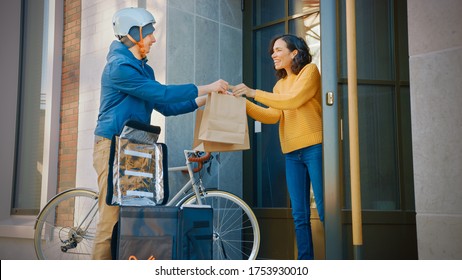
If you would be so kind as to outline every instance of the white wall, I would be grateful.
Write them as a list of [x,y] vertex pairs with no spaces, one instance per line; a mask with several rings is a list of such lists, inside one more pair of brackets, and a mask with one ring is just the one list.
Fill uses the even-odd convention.
[[413,152],[417,232],[419,259],[462,259],[462,113],[462,19],[460,15],[462,8],[462,2],[458,0],[408,0],[408,11],[411,99]]

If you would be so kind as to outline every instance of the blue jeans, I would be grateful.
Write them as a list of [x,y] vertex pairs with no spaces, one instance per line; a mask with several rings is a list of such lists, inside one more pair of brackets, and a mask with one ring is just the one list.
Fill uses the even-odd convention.
[[286,154],[286,179],[292,207],[292,215],[294,220],[298,254],[298,259],[314,259],[313,245],[310,218],[310,182],[312,186],[316,204],[321,222],[324,221],[323,185],[322,164],[322,144],[315,145],[300,149]]

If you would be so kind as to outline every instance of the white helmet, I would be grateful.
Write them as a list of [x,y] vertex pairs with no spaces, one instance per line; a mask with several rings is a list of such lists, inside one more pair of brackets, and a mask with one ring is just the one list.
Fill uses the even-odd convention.
[[131,7],[129,8],[125,8],[118,11],[114,14],[112,21],[113,23],[114,35],[119,36],[126,36],[129,32],[130,28],[134,26],[142,27],[150,23],[154,24],[156,22],[152,14],[143,8],[137,8]]

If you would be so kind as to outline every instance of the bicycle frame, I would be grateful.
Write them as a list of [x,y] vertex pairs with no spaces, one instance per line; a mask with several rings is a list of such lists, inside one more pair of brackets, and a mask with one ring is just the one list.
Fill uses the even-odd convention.
[[[211,157],[210,153],[203,155],[193,150],[184,150],[186,165],[177,167],[167,167],[169,172],[188,171],[189,179],[185,184],[165,205],[170,206],[179,206],[192,203],[216,206],[217,214],[214,218],[213,242],[216,249],[214,257],[228,259],[243,259],[255,259],[258,253],[259,243],[259,229],[257,220],[249,206],[238,197],[225,191],[217,190],[210,190],[205,197],[206,190],[202,183],[201,174],[195,175]],[[61,248],[57,252],[69,253],[67,256],[82,254],[89,257],[87,247],[84,242],[81,249],[77,245],[85,240],[93,240],[94,236],[87,233],[90,224],[83,221],[93,221],[97,214],[98,194],[88,189],[72,189],[58,194],[50,200],[38,216],[35,224],[34,243],[36,252],[39,259],[49,257],[43,253],[45,249],[54,256],[53,250]],[[68,199],[76,199],[80,197],[93,199],[85,207],[90,212],[83,212],[83,219],[75,226],[70,226],[65,223],[61,224],[55,224],[56,221],[47,222],[48,219],[55,219],[55,208],[62,202],[66,203]],[[43,248],[41,242],[47,240]],[[245,233],[247,238],[242,238]],[[198,163],[197,167],[192,163]],[[90,249],[93,243],[89,243]],[[43,227],[46,223],[49,226]]]
[[186,171],[187,169],[190,179],[175,195],[171,200],[167,202],[166,206],[170,206],[174,205],[181,200],[190,188],[192,188],[195,194],[198,199],[197,200],[201,206],[202,202],[199,198],[200,197],[200,193],[202,190],[201,188],[202,184],[199,185],[195,184],[192,162],[188,160],[188,154],[197,152],[193,150],[184,150],[185,160],[186,158],[186,164],[185,166],[175,167],[169,167],[168,170],[170,172],[182,171]]

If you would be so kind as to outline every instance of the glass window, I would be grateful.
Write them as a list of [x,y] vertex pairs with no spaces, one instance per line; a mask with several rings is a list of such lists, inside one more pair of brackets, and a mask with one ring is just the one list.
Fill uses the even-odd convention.
[[273,87],[277,81],[273,65],[273,61],[269,53],[270,46],[269,45],[272,39],[277,36],[284,34],[284,24],[278,24],[272,26],[257,30],[254,34],[254,38],[255,46],[254,50],[255,64],[255,78],[256,88],[271,92]]
[[[413,208],[413,197],[412,160],[410,113],[408,79],[409,75],[407,43],[407,22],[406,1],[379,0],[375,1],[360,0],[356,2],[357,48],[357,67],[359,83],[358,88],[358,109],[362,205],[364,209],[385,210],[397,210],[403,207]],[[345,205],[347,209],[351,208],[350,194],[348,126],[348,108],[347,85],[343,84],[338,88],[342,93],[343,143],[344,159]],[[345,22],[345,1],[340,1],[340,21],[341,25],[340,34],[341,39],[340,60],[341,84],[347,77],[346,45]]]
[[13,213],[20,214],[27,214],[36,213],[40,207],[40,194],[42,178],[43,153],[44,135],[45,105],[44,95],[42,92],[42,57],[44,28],[44,1],[32,1],[24,1],[22,25],[23,34],[22,39],[20,90],[19,120],[17,148],[16,154],[15,185],[13,204]]
[[275,20],[282,19],[285,15],[285,4],[286,0],[254,0],[253,4],[254,10],[254,25],[260,25],[268,23]]
[[409,81],[409,53],[408,42],[407,7],[407,1],[397,1],[398,9],[398,29],[397,27],[398,36],[399,50],[398,48],[399,56],[399,69],[400,77],[401,81],[406,80],[404,81]]
[[289,14],[290,16],[294,15],[303,14],[310,14],[314,13],[319,12],[319,0],[299,1],[301,0],[289,0]]
[[[286,188],[285,175],[285,162],[280,147],[279,138],[278,125],[269,125],[261,124],[261,133],[254,133],[255,146],[256,167],[257,181],[255,185],[255,197],[254,206],[259,207],[288,207],[288,196]],[[255,88],[271,92],[277,80],[275,74],[273,63],[268,51],[271,40],[276,36],[284,33],[284,24],[279,24],[258,30],[254,33],[255,39],[254,38],[255,46],[254,52],[255,62]]]
[[[394,74],[393,67],[393,44],[392,13],[392,6],[389,0],[378,0],[374,1],[364,0],[358,0],[356,3],[356,20],[357,74],[358,79],[369,79],[388,80],[392,79]],[[347,78],[347,60],[346,37],[346,14],[345,1],[340,1],[340,10],[339,12],[340,20],[341,43],[340,56],[341,61],[340,78]]]
[[315,7],[310,9],[311,13],[295,19],[289,21],[289,33],[293,34],[305,39],[310,49],[311,54],[313,59],[312,62],[316,64],[320,70],[321,66],[320,57],[321,59],[320,50],[320,42],[321,36],[320,23],[319,2],[316,6],[314,3]]
[[399,137],[401,154],[400,155],[400,164],[402,172],[401,178],[402,188],[404,192],[403,198],[404,202],[402,205],[406,208],[402,210],[414,210],[415,208],[414,190],[413,185],[414,187],[412,144],[412,132],[411,115],[410,92],[409,86],[401,86],[399,94],[399,131],[400,135]]
[[[399,184],[396,135],[395,130],[396,126],[396,122],[394,106],[395,102],[394,97],[394,87],[386,86],[380,86],[360,85],[358,88],[358,120],[361,178],[360,176],[362,209],[389,210],[395,210],[400,208]],[[343,98],[343,106],[342,118],[344,119],[343,136],[344,164],[345,200],[345,205],[347,209],[351,208],[349,161],[349,138],[347,84],[339,88]]]

